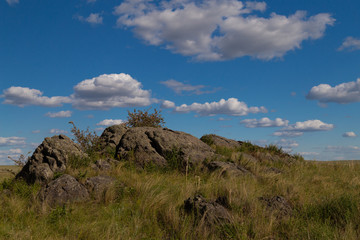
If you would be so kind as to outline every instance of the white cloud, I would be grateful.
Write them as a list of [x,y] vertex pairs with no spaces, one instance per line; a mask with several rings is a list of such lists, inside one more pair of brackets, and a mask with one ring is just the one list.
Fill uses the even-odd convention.
[[340,153],[345,153],[343,152],[350,153],[360,153],[360,147],[356,146],[328,146],[324,149],[327,151],[335,152]]
[[358,39],[351,37],[347,37],[342,44],[338,49],[339,51],[346,50],[352,51],[359,50],[360,50],[360,39]]
[[346,132],[341,136],[349,138],[357,137],[357,135],[353,132]]
[[228,100],[222,99],[218,102],[210,102],[212,103],[207,102],[202,104],[200,103],[194,103],[190,105],[184,104],[175,108],[175,112],[184,113],[195,112],[203,116],[212,116],[220,114],[236,116],[242,116],[246,115],[250,113],[265,113],[267,112],[266,108],[262,106],[260,107],[248,107],[246,103],[239,101],[235,98],[229,98]]
[[202,89],[206,88],[206,86],[204,85],[195,85],[185,84],[181,82],[171,79],[166,81],[160,82],[160,83],[166,86],[174,91],[178,94],[182,94],[183,92],[187,92],[193,94],[199,95],[201,94],[212,93],[216,91],[216,89],[212,90],[203,91]]
[[325,123],[319,120],[306,120],[308,121],[301,122],[297,122],[284,128],[283,129],[283,130],[288,131],[303,132],[322,131],[328,131],[333,129],[334,127],[334,125]]
[[291,131],[287,131],[279,130],[281,131],[277,131],[273,133],[274,136],[283,137],[295,137],[302,136],[303,134],[303,132]]
[[287,126],[289,122],[288,120],[280,119],[282,118],[277,118],[274,120],[272,120],[266,117],[263,118],[258,120],[256,119],[246,119],[241,121],[240,123],[245,125],[247,128],[251,128],[268,127],[280,127]]
[[51,129],[49,132],[52,134],[64,134],[69,133],[67,131],[58,129]]
[[326,131],[331,131],[334,127],[334,125],[325,123],[319,120],[306,120],[308,121],[301,122],[297,122],[294,124],[289,125],[285,127],[280,130],[273,133],[274,136],[285,137],[295,137],[302,136],[304,132]]
[[142,89],[142,84],[127,74],[121,73],[119,74],[104,74],[94,78],[85,80],[77,84],[74,88],[75,93],[72,96],[74,100],[73,107],[80,109],[99,109],[104,110],[116,107],[126,107],[147,106],[151,104],[153,100],[150,97],[150,91]]
[[0,147],[7,146],[24,145],[25,143],[25,138],[21,137],[0,137]]
[[20,155],[22,154],[22,150],[18,148],[14,149],[0,150],[0,165],[4,164],[9,165],[14,164],[14,162],[10,159],[19,159]]
[[41,132],[40,130],[33,130],[32,132],[33,134],[37,134]]
[[321,154],[317,152],[300,152],[299,154],[305,157],[306,156],[318,156]]
[[5,89],[0,97],[5,99],[2,104],[9,104],[16,105],[22,107],[29,105],[33,105],[49,107],[55,107],[62,106],[63,103],[70,103],[71,99],[68,97],[64,97],[60,96],[50,97],[42,96],[43,94],[42,92],[36,89],[32,89],[25,87],[18,87],[12,86],[11,88]]
[[106,119],[96,124],[98,126],[109,126],[121,124],[125,122],[126,121],[124,121],[120,119]]
[[[91,13],[88,17],[78,16],[78,20],[92,24],[92,25],[101,24],[103,23],[103,17],[99,14],[101,13]],[[96,1],[91,1],[94,2]]]
[[47,116],[51,118],[66,118],[71,117],[72,113],[71,111],[61,111],[59,112],[49,112],[45,114]]
[[291,152],[293,149],[294,148],[298,147],[299,145],[296,141],[287,139],[281,139],[277,141],[274,144],[280,147],[286,152]]
[[7,3],[11,6],[12,6],[19,3],[19,0],[6,0]]
[[117,26],[132,28],[136,35],[151,45],[164,46],[171,51],[187,56],[194,56],[197,60],[212,61],[224,60],[248,56],[267,60],[278,57],[282,57],[288,51],[300,48],[304,40],[322,38],[328,25],[333,25],[335,20],[327,12],[308,17],[304,11],[298,11],[289,16],[280,15],[273,13],[267,18],[258,16],[256,11],[262,12],[266,10],[266,2],[250,2],[246,3],[236,0],[207,0],[193,1],[187,0],[161,1],[156,3],[146,0],[127,0],[115,8],[114,14],[118,15]]
[[310,91],[307,96],[307,99],[313,100],[317,100],[321,103],[333,102],[342,104],[354,102],[360,102],[360,78],[355,82],[348,82],[337,85],[334,88],[327,84],[321,84],[317,86],[312,87]]
[[171,101],[167,100],[164,100],[161,105],[161,108],[167,109],[170,108],[175,108],[175,103]]

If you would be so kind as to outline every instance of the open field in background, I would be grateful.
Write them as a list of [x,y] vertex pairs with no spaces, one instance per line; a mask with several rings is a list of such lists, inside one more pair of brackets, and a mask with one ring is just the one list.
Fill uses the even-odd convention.
[[18,173],[16,172],[20,171],[20,167],[12,165],[0,165],[0,181],[4,180],[4,179],[13,177],[15,175],[8,171],[8,170],[12,171],[14,173]]

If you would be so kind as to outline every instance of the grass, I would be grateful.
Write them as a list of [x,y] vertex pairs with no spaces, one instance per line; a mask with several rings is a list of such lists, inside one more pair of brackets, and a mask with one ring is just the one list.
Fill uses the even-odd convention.
[[[52,209],[43,209],[36,199],[39,186],[29,186],[22,182],[15,182],[8,178],[0,183],[0,239],[360,239],[360,161],[335,162],[298,161],[292,164],[282,164],[278,161],[263,159],[263,161],[247,163],[247,168],[253,172],[255,176],[229,177],[222,177],[218,174],[196,169],[187,174],[172,169],[168,171],[152,169],[148,170],[139,170],[122,161],[108,173],[116,179],[116,183],[101,199],[79,204],[68,204]],[[230,206],[229,211],[233,219],[232,223],[209,228],[199,225],[194,216],[186,214],[183,209],[184,200],[199,193],[212,201],[220,197],[228,197]],[[269,211],[259,197],[280,195],[289,201],[293,209],[293,215],[278,219],[275,214]],[[98,174],[85,163],[74,161],[74,166],[80,164],[81,169],[68,169],[67,173],[91,176]],[[225,155],[225,160],[240,163],[246,161],[235,151],[217,148],[217,152]],[[178,168],[177,153],[174,149],[167,159],[174,164],[174,168]],[[275,167],[281,170],[283,174],[276,174],[265,171],[270,167]],[[279,152],[274,146],[270,146],[268,151]],[[245,151],[255,154],[257,149],[249,145],[255,152]]]
[[15,175],[21,168],[17,166],[11,165],[8,166],[4,165],[0,165],[0,181],[3,181],[5,179],[14,177],[14,173]]

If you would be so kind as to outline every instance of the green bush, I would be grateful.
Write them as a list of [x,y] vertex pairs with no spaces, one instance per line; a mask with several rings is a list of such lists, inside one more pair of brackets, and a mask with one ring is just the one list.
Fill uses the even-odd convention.
[[144,111],[140,110],[135,110],[135,108],[133,112],[128,111],[128,119],[126,125],[129,127],[163,127],[165,123],[164,119],[163,118],[160,113],[162,112],[160,111],[156,111],[158,110],[154,109],[154,113],[150,114],[149,111],[150,109]]

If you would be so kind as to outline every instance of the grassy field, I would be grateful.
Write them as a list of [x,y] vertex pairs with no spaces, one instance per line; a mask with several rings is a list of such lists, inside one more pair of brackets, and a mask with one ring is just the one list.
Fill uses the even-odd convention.
[[[187,175],[176,170],[161,171],[152,169],[140,170],[134,168],[126,162],[121,162],[107,174],[117,179],[115,184],[101,199],[79,204],[69,204],[52,209],[43,207],[37,200],[37,193],[40,186],[5,180],[0,184],[0,239],[345,239],[360,239],[360,161],[324,162],[301,161],[291,164],[280,162],[263,161],[247,163],[245,167],[256,176],[222,176],[218,172],[212,173],[201,170],[191,172]],[[184,199],[200,194],[211,201],[219,197],[227,197],[229,201],[228,209],[233,219],[231,223],[208,228],[200,224],[193,215],[186,215],[183,210]],[[288,200],[293,210],[291,216],[279,217],[276,211],[271,213],[259,197],[281,196]],[[88,177],[98,174],[89,168],[84,167],[77,169],[70,169],[66,172],[76,176],[81,181]],[[283,172],[279,174],[264,171],[270,167],[275,167]]]
[[0,181],[4,180],[4,179],[13,177],[15,173],[16,173],[21,169],[17,166],[12,165],[10,166],[0,165]]

